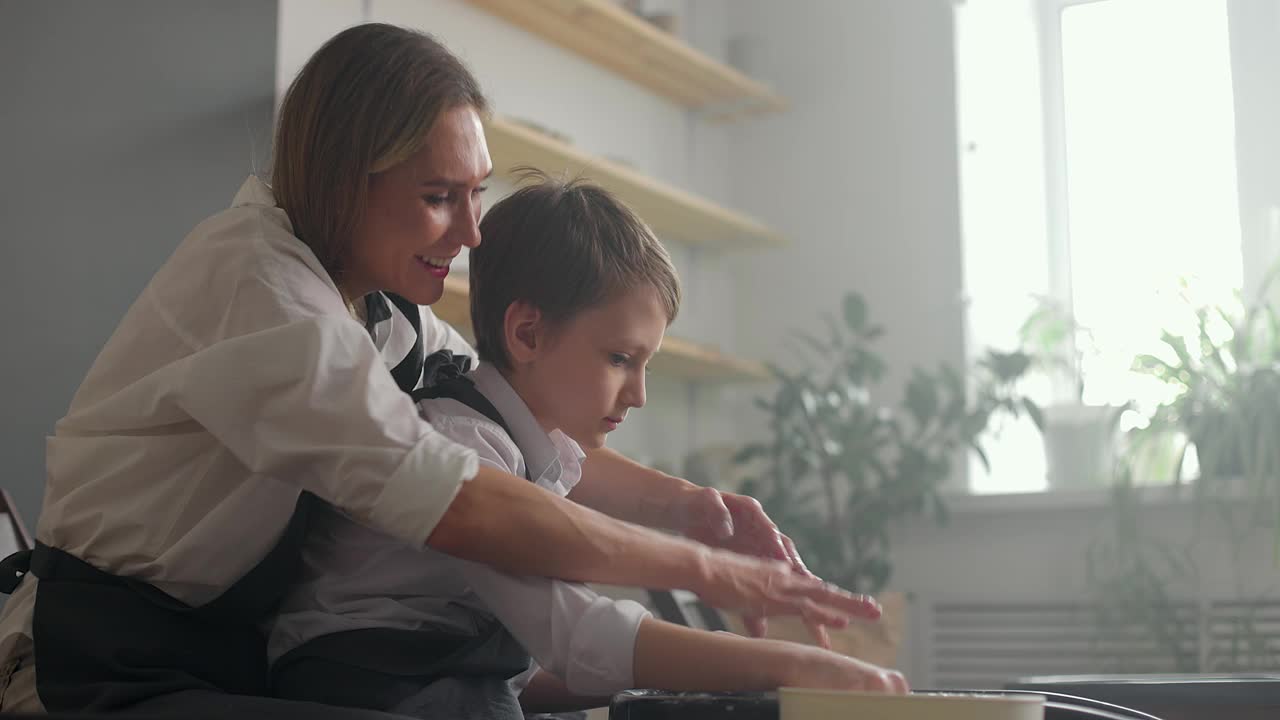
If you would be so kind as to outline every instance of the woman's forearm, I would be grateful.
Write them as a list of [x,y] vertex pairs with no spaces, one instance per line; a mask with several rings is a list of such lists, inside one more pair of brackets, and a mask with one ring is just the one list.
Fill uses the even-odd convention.
[[795,573],[788,564],[716,549],[689,540],[626,523],[560,497],[529,482],[489,467],[481,467],[476,476],[464,484],[426,542],[433,549],[515,574],[547,576],[566,580],[663,589],[688,589],[698,594],[711,606],[752,616],[799,615],[809,622],[842,627],[850,618],[879,616],[874,602],[828,585],[814,577]]
[[710,572],[707,566],[709,550],[698,544],[622,522],[552,494],[522,479],[489,467],[481,467],[477,475],[463,486],[427,541],[431,548],[468,560],[484,563],[510,573],[548,576],[567,580],[659,588],[703,589]]

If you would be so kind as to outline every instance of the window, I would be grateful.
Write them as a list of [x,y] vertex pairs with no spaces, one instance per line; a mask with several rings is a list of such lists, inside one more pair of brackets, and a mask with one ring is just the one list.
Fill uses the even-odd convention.
[[[1161,386],[1129,371],[1134,355],[1158,350],[1160,332],[1185,317],[1185,294],[1197,303],[1229,303],[1242,288],[1243,272],[1231,58],[1226,0],[965,0],[957,11],[957,54],[965,279],[969,304],[967,335],[971,350],[1016,345],[1018,328],[1035,306],[1035,296],[1056,298],[1092,336],[1095,350],[1082,356],[1085,405],[1117,405],[1132,400],[1149,409],[1164,399]],[[973,492],[1035,491],[1046,488],[1042,439],[1028,421],[1006,427],[987,443],[992,473],[975,464],[969,476]],[[1045,381],[1030,390],[1045,404],[1068,402],[1076,393]]]

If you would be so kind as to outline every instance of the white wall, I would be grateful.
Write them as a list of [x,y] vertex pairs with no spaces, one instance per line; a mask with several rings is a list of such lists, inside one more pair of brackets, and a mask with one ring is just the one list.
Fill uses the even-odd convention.
[[897,402],[898,386],[911,366],[962,361],[961,282],[952,20],[949,0],[810,2],[777,3],[770,0],[744,0],[733,5],[731,32],[748,51],[748,71],[774,84],[792,103],[791,111],[733,128],[735,152],[731,159],[734,200],[771,223],[793,242],[787,249],[737,258],[740,335],[745,353],[786,363],[794,346],[787,333],[793,328],[817,330],[819,312],[838,310],[840,296],[853,288],[866,295],[873,315],[889,328],[882,347],[893,370],[886,397]]
[[[745,354],[794,367],[794,330],[822,333],[821,313],[839,314],[840,300],[851,289],[864,294],[873,319],[888,328],[878,347],[891,369],[875,400],[895,406],[912,367],[935,368],[940,361],[961,367],[964,351],[952,2],[945,0],[810,2],[779,3],[768,0],[744,0],[733,5],[730,34],[746,71],[774,85],[791,103],[791,110],[733,128],[732,178],[735,203],[758,214],[792,241],[786,249],[735,258],[740,342]],[[741,392],[738,425],[744,433],[760,433],[764,420]],[[950,481],[961,488],[966,481],[962,470]]]
[[[941,527],[926,518],[914,518],[900,525],[894,532],[895,589],[936,597],[1003,599],[1082,599],[1090,593],[1086,578],[1086,553],[1091,544],[1110,534],[1112,518],[1109,497],[1103,489],[1054,494],[1033,494],[974,497],[953,499],[951,522]],[[1170,546],[1192,545],[1201,570],[1200,580],[1173,587],[1188,597],[1204,596],[1219,599],[1235,594],[1237,579],[1246,594],[1270,594],[1280,591],[1280,568],[1276,567],[1272,544],[1274,537],[1265,528],[1253,534],[1242,547],[1240,574],[1233,568],[1227,532],[1211,511],[1198,518],[1188,489],[1178,496],[1167,488],[1143,488],[1140,518],[1144,536]]]
[[[1280,96],[1274,88],[1280,73],[1280,4],[1270,0],[1228,0],[1229,30],[1232,38],[1232,66],[1237,132],[1238,187],[1243,241],[1242,251],[1245,268],[1245,295],[1254,298],[1266,273],[1280,260],[1280,133],[1275,132],[1280,125]],[[1272,302],[1280,300],[1280,290],[1273,286]]]
[[[891,371],[878,400],[895,404],[910,367],[963,362],[962,287],[952,11],[948,0],[813,2],[777,3],[770,0],[742,0],[734,4],[729,20],[737,60],[749,73],[774,85],[791,103],[790,111],[733,128],[733,198],[791,239],[787,249],[735,258],[741,346],[746,354],[787,365],[795,348],[789,334],[793,329],[820,331],[819,313],[838,312],[841,296],[854,289],[866,296],[874,318],[889,329],[881,347]],[[918,589],[953,585],[962,578],[945,562],[933,562],[933,550],[945,546],[964,556],[963,541],[975,539],[959,522],[948,534],[913,528],[899,532],[895,588]],[[744,407],[742,415],[751,432],[758,431],[760,415]]]

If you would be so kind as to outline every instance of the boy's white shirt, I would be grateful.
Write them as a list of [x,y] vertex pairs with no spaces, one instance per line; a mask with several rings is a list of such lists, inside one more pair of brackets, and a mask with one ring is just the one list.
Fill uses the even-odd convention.
[[[591,696],[608,695],[632,687],[635,638],[641,622],[651,614],[637,602],[605,598],[582,584],[537,577],[511,575],[427,549],[419,550],[358,524],[335,512],[324,512],[316,521],[304,554],[304,582],[285,602],[269,639],[272,660],[308,640],[325,634],[363,628],[438,629],[449,631],[474,632],[477,618],[497,617],[534,658],[535,666],[512,681],[520,689],[539,665],[563,680],[571,692]],[[564,497],[580,479],[584,455],[578,444],[559,431],[545,432],[510,384],[492,366],[482,365],[469,376],[504,418],[514,437],[473,409],[450,399],[425,400],[418,404],[423,415],[440,434],[475,451],[480,462],[518,476],[527,475],[541,487]]]

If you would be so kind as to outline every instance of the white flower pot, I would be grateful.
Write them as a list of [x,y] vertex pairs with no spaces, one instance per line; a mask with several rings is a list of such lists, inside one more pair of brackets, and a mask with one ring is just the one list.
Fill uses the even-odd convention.
[[1043,434],[1049,489],[1074,489],[1104,486],[1110,483],[1113,477],[1118,433],[1118,419],[1121,409],[1113,406],[1058,405],[1045,408],[1045,426]]

